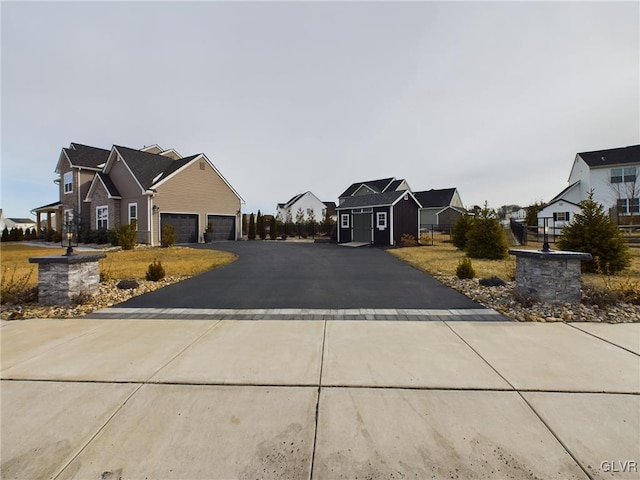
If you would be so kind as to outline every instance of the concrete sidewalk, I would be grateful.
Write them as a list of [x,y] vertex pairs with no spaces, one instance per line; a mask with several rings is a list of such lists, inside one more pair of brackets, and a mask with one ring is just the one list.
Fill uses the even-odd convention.
[[433,321],[350,321],[310,320],[294,321],[73,319],[2,322],[1,475],[2,479],[203,479],[254,478],[319,479],[362,478],[640,478],[640,324],[530,324],[505,322]]

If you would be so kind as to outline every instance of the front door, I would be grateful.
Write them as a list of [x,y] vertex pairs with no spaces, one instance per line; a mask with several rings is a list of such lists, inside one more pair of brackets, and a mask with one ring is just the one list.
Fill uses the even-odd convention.
[[353,242],[372,243],[372,213],[358,213],[353,215]]

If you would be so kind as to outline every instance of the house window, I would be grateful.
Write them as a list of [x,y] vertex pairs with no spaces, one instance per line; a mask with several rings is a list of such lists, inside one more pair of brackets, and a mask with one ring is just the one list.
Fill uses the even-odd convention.
[[636,181],[636,167],[625,167],[623,168],[615,168],[611,169],[611,183],[632,183]]
[[108,229],[108,206],[97,206],[96,209],[96,229]]
[[618,199],[617,201],[618,213],[627,215],[630,214],[640,213],[640,198],[635,198],[629,199],[625,198],[623,199]]
[[71,172],[66,172],[63,177],[64,183],[64,193],[72,193],[73,191],[73,173]]
[[129,224],[131,224],[135,219],[136,223],[138,219],[137,210],[137,203],[132,203],[128,204],[128,212]]
[[378,229],[383,229],[387,228],[387,212],[377,212],[376,215],[376,225]]
[[341,228],[349,228],[349,214],[341,214]]
[[73,214],[73,210],[69,209],[65,209],[67,210],[64,210],[64,222],[67,223],[73,221],[74,216]]
[[570,212],[557,212],[553,214],[554,221],[570,222]]

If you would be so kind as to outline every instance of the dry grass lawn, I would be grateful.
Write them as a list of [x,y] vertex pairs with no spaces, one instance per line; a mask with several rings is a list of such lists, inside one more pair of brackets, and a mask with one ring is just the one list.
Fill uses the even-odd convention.
[[[390,254],[430,274],[450,276],[454,275],[460,260],[464,258],[465,254],[457,249],[450,243],[437,243],[432,246],[411,247],[388,250]],[[640,282],[640,248],[631,248],[632,263],[628,269],[616,275],[608,276],[593,274],[584,274],[583,279],[586,284],[600,286],[604,284],[613,285],[631,282]],[[515,275],[515,257],[511,256],[503,260],[493,260],[471,259],[477,278],[483,278],[495,275],[505,280],[513,280]],[[530,242],[526,246],[517,248],[536,250],[542,249],[542,243]],[[550,248],[555,249],[554,244]]]
[[[204,249],[195,249],[183,247],[174,247],[170,248],[147,248],[125,251],[106,252],[107,258],[100,260],[101,273],[112,279],[144,279],[149,264],[155,260],[159,260],[162,264],[167,276],[186,277],[195,275],[232,262],[237,258],[233,253]],[[30,275],[26,286],[37,285],[37,265],[28,262],[29,257],[65,254],[66,249],[56,249],[30,246],[17,242],[15,243],[2,243],[0,247],[0,261],[2,269],[2,286],[13,279],[18,280]]]

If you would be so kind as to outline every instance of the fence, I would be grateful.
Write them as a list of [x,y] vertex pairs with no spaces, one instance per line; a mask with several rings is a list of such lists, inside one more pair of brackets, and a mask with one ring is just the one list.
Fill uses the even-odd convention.
[[424,245],[433,245],[436,243],[451,242],[451,235],[453,227],[453,224],[420,224],[420,243]]

